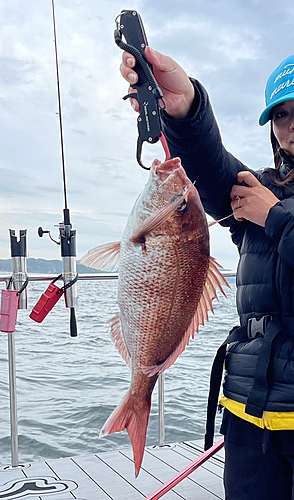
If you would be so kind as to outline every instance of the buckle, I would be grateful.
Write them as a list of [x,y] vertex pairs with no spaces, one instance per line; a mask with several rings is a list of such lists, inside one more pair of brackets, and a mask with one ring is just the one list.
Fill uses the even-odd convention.
[[253,339],[259,336],[264,336],[265,334],[265,330],[267,325],[272,318],[270,315],[266,315],[260,318],[253,317],[248,320],[247,330],[248,338]]

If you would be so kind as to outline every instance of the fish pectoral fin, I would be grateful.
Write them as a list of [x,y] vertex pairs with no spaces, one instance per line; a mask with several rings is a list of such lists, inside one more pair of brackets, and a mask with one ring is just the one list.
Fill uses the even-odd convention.
[[185,200],[186,194],[179,196],[172,202],[167,206],[163,208],[156,211],[145,219],[137,231],[131,236],[130,241],[134,243],[140,243],[144,242],[145,236],[150,233],[156,229],[162,224],[166,222],[171,216],[181,205]]
[[91,267],[95,269],[100,270],[111,272],[117,270],[119,265],[120,246],[120,242],[114,242],[110,243],[96,247],[91,250],[84,256],[80,259],[79,263],[88,267]]
[[130,368],[131,364],[131,359],[130,354],[123,337],[120,318],[120,313],[118,312],[115,316],[108,321],[111,327],[111,338],[115,346],[118,350],[121,356],[126,363]]

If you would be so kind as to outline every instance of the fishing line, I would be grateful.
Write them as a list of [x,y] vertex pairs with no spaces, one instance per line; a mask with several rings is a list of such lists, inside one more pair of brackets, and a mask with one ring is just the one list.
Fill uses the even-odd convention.
[[[52,0],[52,10],[53,24],[54,38],[55,56],[55,60],[57,85],[58,107],[59,122],[60,134],[61,151],[62,167],[63,186],[64,196],[64,200],[65,210],[68,210],[67,201],[66,175],[65,170],[65,158],[64,151],[63,128],[62,118],[61,99],[60,87],[59,70],[58,56],[57,45],[57,33],[56,29],[55,10],[54,0]],[[69,213],[68,216],[69,218]]]
[[236,210],[235,212],[233,212],[229,215],[225,217],[218,220],[212,222],[208,224],[208,227],[210,227],[227,219],[235,215],[236,214],[237,214]]

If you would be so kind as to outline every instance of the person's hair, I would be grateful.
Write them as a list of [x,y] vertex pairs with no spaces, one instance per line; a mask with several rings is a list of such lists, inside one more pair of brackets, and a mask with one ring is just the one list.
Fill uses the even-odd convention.
[[[285,185],[293,180],[294,178],[294,158],[282,150],[282,151],[275,135],[274,135],[272,122],[271,120],[270,129],[270,139],[273,152],[275,171],[272,171],[272,179],[276,184],[281,185]],[[293,167],[291,171],[288,173],[282,182],[279,178],[278,171],[281,166],[283,162],[283,158],[282,155],[287,157],[288,163]]]

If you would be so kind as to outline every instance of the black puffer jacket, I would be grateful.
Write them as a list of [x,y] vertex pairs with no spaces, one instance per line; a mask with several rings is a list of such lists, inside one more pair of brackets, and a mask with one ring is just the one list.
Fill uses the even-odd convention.
[[[294,182],[282,187],[273,183],[269,169],[255,173],[224,149],[219,132],[206,91],[199,82],[192,80],[199,98],[199,107],[194,116],[186,120],[172,120],[167,115],[163,116],[165,131],[172,155],[181,157],[183,166],[192,181],[196,180],[196,185],[206,212],[218,220],[232,213],[230,202],[230,192],[236,181],[237,172],[248,169],[281,200],[271,209],[266,222],[265,228],[247,221],[239,222],[232,217],[222,223],[230,228],[233,242],[237,245],[240,257],[237,273],[237,308],[240,318],[240,324],[245,325],[249,318],[267,315],[278,316],[282,321],[282,330],[274,341],[272,360],[268,371],[269,389],[265,410],[275,412],[294,412]],[[257,338],[247,342],[235,343],[229,349],[226,359],[226,376],[224,386],[224,396],[238,402],[246,404],[248,395],[253,383],[256,364],[263,339]],[[280,170],[280,178],[283,179],[291,167],[284,165]]]

